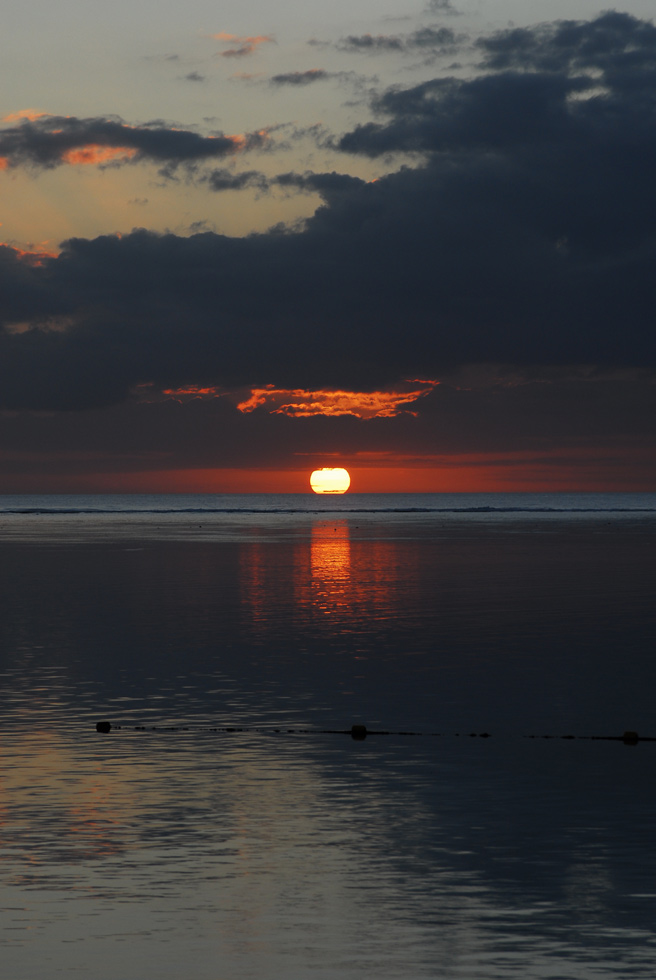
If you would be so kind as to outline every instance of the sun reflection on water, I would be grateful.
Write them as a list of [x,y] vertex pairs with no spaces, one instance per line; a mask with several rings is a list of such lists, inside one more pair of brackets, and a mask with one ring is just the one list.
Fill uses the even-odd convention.
[[312,529],[311,546],[311,570],[313,579],[318,583],[335,584],[347,581],[350,575],[351,554],[349,529],[348,522],[343,519],[338,522],[333,522],[316,524]]

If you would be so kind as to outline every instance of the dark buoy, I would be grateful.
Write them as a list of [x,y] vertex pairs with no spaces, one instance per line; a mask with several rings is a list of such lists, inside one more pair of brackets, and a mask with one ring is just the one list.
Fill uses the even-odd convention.
[[100,733],[109,733],[112,727],[110,722],[106,721],[99,721],[96,725],[96,731]]
[[364,740],[367,735],[367,729],[365,725],[356,725],[358,724],[352,726],[351,731],[351,735],[354,740]]
[[624,731],[622,738],[624,744],[637,744],[639,740],[639,736],[637,732],[633,731]]

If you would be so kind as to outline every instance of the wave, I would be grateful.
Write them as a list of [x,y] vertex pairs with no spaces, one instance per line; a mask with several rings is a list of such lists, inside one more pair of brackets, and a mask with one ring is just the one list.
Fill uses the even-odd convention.
[[33,507],[0,507],[0,515],[31,516],[149,516],[182,515],[308,515],[407,514],[561,514],[643,514],[656,513],[656,506],[591,506],[579,507],[531,506],[483,506],[419,507],[393,507],[389,506],[375,507],[330,508],[304,507],[241,507],[113,508]]

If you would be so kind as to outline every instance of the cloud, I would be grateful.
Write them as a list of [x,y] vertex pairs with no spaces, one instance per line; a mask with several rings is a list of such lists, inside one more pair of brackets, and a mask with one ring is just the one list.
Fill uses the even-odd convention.
[[476,41],[483,57],[481,74],[471,79],[435,78],[411,88],[393,87],[375,99],[372,106],[376,114],[387,118],[388,122],[363,124],[341,138],[340,149],[375,156],[393,151],[434,154],[499,152],[518,163],[530,155],[547,151],[580,166],[580,153],[587,154],[590,165],[606,143],[618,157],[613,163],[622,168],[633,155],[634,139],[641,142],[643,151],[651,154],[653,145],[649,132],[653,125],[656,52],[656,27],[625,14],[608,13],[591,22],[562,22],[530,28],[506,30]]
[[217,192],[232,190],[240,190],[248,188],[254,188],[260,191],[266,191],[269,186],[269,181],[263,173],[254,170],[237,173],[224,168],[217,168],[202,176],[199,181],[206,183],[210,190]]
[[392,35],[377,35],[365,34],[360,36],[350,35],[342,39],[336,46],[341,50],[354,52],[389,51],[401,51],[405,48],[401,37]]
[[450,0],[429,0],[427,7],[428,12],[436,14],[458,15],[460,13]]
[[333,73],[320,69],[310,69],[305,71],[297,71],[275,75],[270,78],[270,83],[279,86],[283,85],[300,86],[305,86],[312,83],[329,79],[339,75],[342,73]]
[[37,119],[25,118],[18,125],[0,129],[0,156],[7,161],[7,167],[31,166],[48,170],[63,164],[119,164],[131,161],[146,161],[159,164],[166,168],[175,168],[180,165],[190,165],[262,147],[268,138],[265,132],[231,135],[219,134],[204,136],[192,131],[175,128],[158,121],[140,125],[129,125],[117,117],[102,117],[84,118],[41,115]]
[[277,389],[272,386],[253,389],[249,397],[236,406],[242,412],[249,412],[262,408],[271,414],[279,414],[295,418],[320,416],[333,417],[348,415],[362,419],[391,418],[406,412],[416,416],[415,406],[419,399],[427,395],[438,382],[420,382],[411,389],[407,385],[405,391],[390,390],[386,391],[357,392],[340,390],[316,391],[304,389]]
[[289,172],[271,176],[255,170],[235,172],[226,168],[217,168],[197,177],[197,182],[205,184],[211,191],[219,192],[229,190],[255,189],[262,193],[269,191],[272,187],[279,187],[285,190],[303,193],[317,193],[326,201],[330,201],[331,198],[366,182],[359,178],[337,172],[327,173],[319,173],[308,171],[304,173]]
[[230,78],[233,80],[249,82],[253,81],[257,79],[261,78],[263,73],[259,72],[254,73],[238,72],[231,75]]
[[406,46],[409,48],[424,48],[441,50],[454,48],[463,38],[463,35],[456,35],[454,31],[449,28],[443,27],[436,28],[430,27],[423,27],[408,35],[406,39]]
[[184,80],[195,82],[202,82],[206,81],[206,76],[201,74],[197,71],[193,71],[184,76]]
[[350,175],[336,172],[326,173],[318,173],[309,171],[302,174],[291,172],[278,175],[271,181],[282,188],[293,188],[301,191],[318,192],[327,202],[339,195],[365,185],[366,181]]
[[[74,476],[86,472],[103,474],[92,489],[106,488],[110,473],[156,471],[149,487],[163,486],[157,471],[206,467],[217,480],[217,467],[303,468],[307,474],[316,464],[383,467],[428,466],[439,470],[444,478],[450,469],[469,463],[477,468],[499,465],[509,471],[506,486],[533,479],[533,467],[541,461],[541,489],[550,470],[569,469],[569,487],[589,485],[608,490],[610,475],[618,489],[653,488],[656,454],[656,386],[647,377],[526,379],[525,383],[509,385],[501,373],[495,383],[469,389],[445,381],[413,407],[419,414],[361,419],[353,415],[293,417],[260,409],[246,414],[238,411],[233,397],[156,398],[154,394],[92,412],[0,413],[2,484],[5,490],[44,492],[44,468],[62,475],[59,490],[81,485]],[[121,488],[134,490],[139,484],[132,481]],[[444,483],[435,476],[430,490]],[[480,473],[473,486],[481,489]]]
[[[421,400],[420,412],[438,431],[443,417],[457,438],[460,405],[494,405],[492,391],[518,391],[515,400],[503,393],[503,404],[520,411],[530,387],[543,411],[557,371],[567,374],[571,365],[587,365],[586,383],[613,394],[612,407],[624,419],[621,401],[631,384],[608,381],[608,371],[656,369],[656,276],[656,201],[652,189],[656,164],[656,45],[649,22],[603,15],[590,22],[576,22],[575,41],[554,70],[542,65],[562,49],[562,24],[536,28],[519,43],[512,31],[494,35],[495,50],[480,46],[485,63],[473,79],[441,78],[380,93],[372,104],[375,119],[344,134],[336,144],[344,154],[402,153],[413,162],[371,183],[343,174],[282,174],[268,180],[277,186],[319,192],[323,202],[300,230],[276,229],[237,240],[210,232],[184,237],[135,229],[130,235],[68,240],[59,255],[33,261],[9,247],[0,248],[0,288],[5,329],[0,332],[0,405],[5,408],[78,409],[117,404],[141,383],[169,389],[199,387],[358,392],[394,391],[403,378],[444,378],[468,363],[520,365],[531,386],[488,384],[487,394],[466,400],[463,390],[443,385]],[[216,169],[216,188],[236,180],[259,186],[259,173],[240,175]],[[495,68],[488,63],[500,53],[523,65]],[[646,411],[655,388],[644,383],[639,387]],[[129,146],[121,128],[111,146]],[[370,419],[367,424],[396,424],[400,419]],[[562,405],[575,404],[575,383]]]
[[333,417],[349,415],[362,419],[389,418],[406,413],[417,416],[416,404],[436,387],[437,381],[416,380],[404,383],[390,390],[366,392],[335,390],[280,389],[272,385],[235,393],[211,386],[190,385],[182,388],[155,390],[145,385],[138,393],[141,401],[152,402],[170,399],[183,403],[195,400],[226,398],[242,413],[247,414],[259,410],[275,415],[283,415],[294,418],[318,416]]
[[496,150],[502,151],[524,147],[529,153],[538,141],[544,143],[576,138],[576,131],[586,112],[594,113],[596,107],[570,103],[571,97],[592,87],[592,81],[585,78],[542,73],[505,73],[498,75],[483,75],[467,81],[451,78],[432,79],[410,89],[393,88],[376,98],[373,106],[377,115],[388,117],[388,122],[363,124],[343,136],[336,146],[343,151],[375,157],[389,152],[426,153]]
[[656,66],[656,26],[650,21],[641,20],[626,13],[610,11],[589,22],[568,20],[531,27],[500,31],[476,41],[476,45],[484,56],[484,66],[498,70],[523,69],[556,72],[600,72],[617,87],[627,83],[632,85],[646,72],[652,74]]
[[336,45],[339,50],[354,53],[411,52],[421,50],[436,53],[453,52],[458,45],[464,40],[464,35],[457,34],[448,27],[422,27],[409,34],[401,35],[350,35],[340,40]]
[[73,165],[100,165],[110,163],[124,163],[135,157],[138,153],[137,148],[121,146],[104,146],[96,144],[88,144],[81,147],[64,151],[61,157],[61,162]]
[[3,122],[19,122],[24,120],[34,121],[46,117],[48,114],[39,110],[31,109],[24,109],[9,114],[3,117]]
[[247,36],[243,36],[222,32],[211,35],[212,39],[233,45],[234,46],[221,52],[221,57],[226,57],[231,58],[238,57],[240,58],[252,54],[261,44],[274,42],[274,37],[271,35]]

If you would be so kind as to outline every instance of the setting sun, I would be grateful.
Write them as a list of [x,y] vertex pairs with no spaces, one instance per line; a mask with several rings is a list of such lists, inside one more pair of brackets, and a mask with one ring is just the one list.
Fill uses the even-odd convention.
[[322,468],[312,472],[310,479],[310,486],[315,493],[324,494],[343,494],[349,489],[350,483],[350,477],[348,471],[343,468]]

